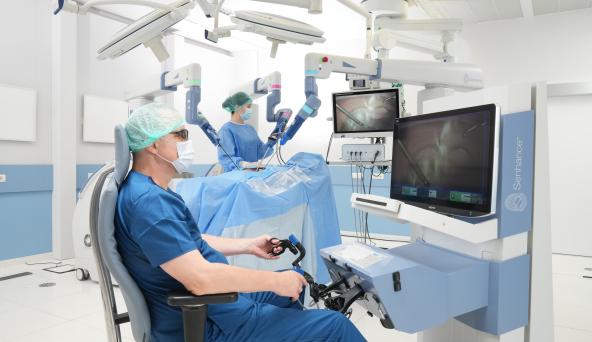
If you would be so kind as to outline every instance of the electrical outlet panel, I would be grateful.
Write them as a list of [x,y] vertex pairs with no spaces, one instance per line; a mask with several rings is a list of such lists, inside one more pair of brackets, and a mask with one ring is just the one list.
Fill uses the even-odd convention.
[[0,183],[2,183],[6,182],[6,175],[4,174],[0,174]]
[[342,147],[342,155],[341,159],[345,161],[358,162],[376,162],[385,160],[385,144],[343,144]]

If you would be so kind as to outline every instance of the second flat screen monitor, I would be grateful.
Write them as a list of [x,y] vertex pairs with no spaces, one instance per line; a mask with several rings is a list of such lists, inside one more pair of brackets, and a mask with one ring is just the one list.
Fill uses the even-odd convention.
[[465,216],[482,216],[493,212],[492,201],[495,192],[496,154],[496,105],[487,105],[396,119],[393,144],[391,187],[391,198],[442,213]]
[[369,137],[374,133],[384,133],[391,136],[395,118],[399,118],[399,108],[398,89],[378,89],[376,90],[335,93],[333,95],[333,114],[334,132],[338,134],[361,134],[370,133]]

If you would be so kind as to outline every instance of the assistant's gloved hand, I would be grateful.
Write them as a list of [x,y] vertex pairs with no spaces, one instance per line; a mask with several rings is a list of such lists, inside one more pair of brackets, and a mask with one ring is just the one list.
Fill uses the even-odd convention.
[[256,171],[264,169],[264,165],[262,161],[263,160],[260,160],[256,162],[251,162],[241,161],[239,164],[242,170],[247,170]]
[[239,166],[243,169],[255,169],[257,168],[258,162],[251,162],[241,161],[239,164]]
[[269,137],[268,136],[268,141],[277,141],[282,133],[284,132],[286,128],[287,120],[286,118],[282,117],[277,122]]
[[275,143],[279,138],[279,133],[272,133],[268,138],[268,142]]

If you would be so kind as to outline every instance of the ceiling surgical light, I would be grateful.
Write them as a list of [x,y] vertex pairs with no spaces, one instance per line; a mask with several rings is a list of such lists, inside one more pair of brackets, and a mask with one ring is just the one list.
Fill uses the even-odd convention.
[[275,57],[278,45],[288,42],[298,44],[312,45],[314,43],[325,43],[324,32],[317,28],[309,24],[274,14],[252,11],[238,11],[231,17],[231,21],[237,25],[239,29],[246,32],[250,32],[262,35],[272,42],[272,48],[271,57]]
[[194,6],[193,0],[178,0],[168,4],[164,4],[153,1],[109,0],[92,0],[80,5],[75,1],[70,0],[68,1],[58,0],[58,7],[54,13],[56,14],[63,10],[74,13],[85,15],[91,7],[99,5],[118,4],[139,5],[157,8],[125,27],[114,35],[113,38],[99,49],[97,58],[101,60],[109,58],[116,58],[128,52],[138,46],[143,45],[151,50],[161,63],[170,57],[162,41],[164,31],[186,18]]

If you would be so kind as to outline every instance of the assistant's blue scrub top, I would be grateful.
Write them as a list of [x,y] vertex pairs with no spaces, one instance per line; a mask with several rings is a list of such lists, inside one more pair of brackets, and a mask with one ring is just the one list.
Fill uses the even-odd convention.
[[[160,265],[197,248],[208,262],[228,264],[226,257],[211,247],[203,240],[197,225],[181,197],[170,189],[165,190],[159,186],[149,177],[132,170],[120,188],[117,203],[115,223],[115,235],[123,263],[142,291],[149,307],[151,320],[151,341],[183,341],[183,330],[181,310],[170,306],[165,302],[169,292],[185,290],[184,286],[161,269]],[[254,302],[240,294],[237,302],[223,305],[209,305],[207,325],[214,324],[222,331],[231,331],[242,325],[253,313]]]
[[235,164],[240,166],[240,161],[251,162],[255,162],[272,154],[274,142],[263,143],[259,137],[254,127],[248,124],[240,124],[230,121],[221,127],[219,131],[220,143],[224,150],[218,146],[218,160],[223,167],[225,172],[231,171],[237,168]]

